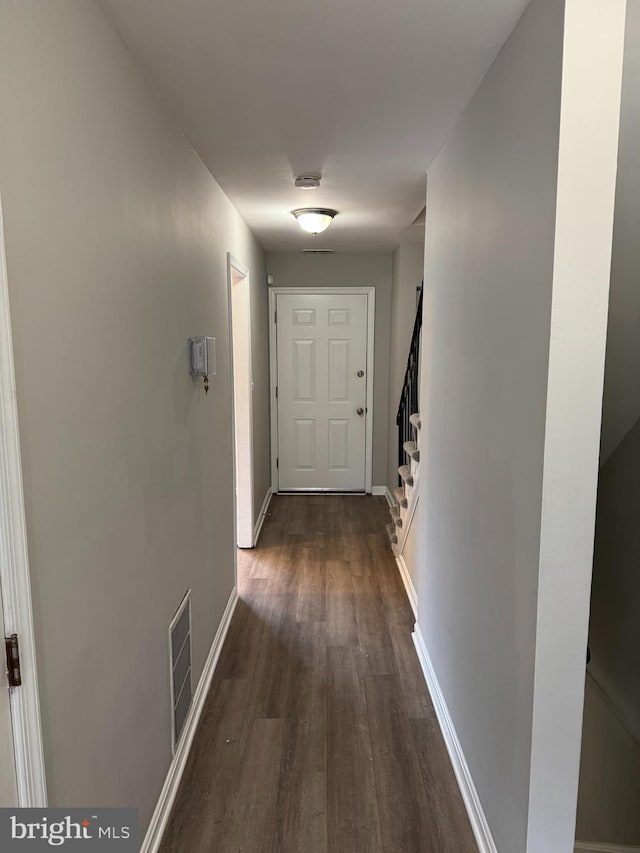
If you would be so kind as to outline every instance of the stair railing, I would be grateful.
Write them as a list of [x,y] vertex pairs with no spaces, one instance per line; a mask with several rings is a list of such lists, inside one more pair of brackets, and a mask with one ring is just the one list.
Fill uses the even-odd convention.
[[396,421],[398,428],[398,468],[405,463],[404,443],[413,438],[412,427],[409,419],[412,414],[419,412],[419,390],[418,383],[420,344],[420,338],[422,322],[423,288],[420,286],[418,302],[407,362]]

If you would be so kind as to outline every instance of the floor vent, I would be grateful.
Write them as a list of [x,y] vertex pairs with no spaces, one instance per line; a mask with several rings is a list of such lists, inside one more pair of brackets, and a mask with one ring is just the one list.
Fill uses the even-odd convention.
[[191,590],[188,590],[169,625],[170,662],[172,745],[174,752],[179,741],[192,701],[191,636]]
[[321,255],[334,254],[336,250],[330,249],[307,249],[302,251],[304,255]]

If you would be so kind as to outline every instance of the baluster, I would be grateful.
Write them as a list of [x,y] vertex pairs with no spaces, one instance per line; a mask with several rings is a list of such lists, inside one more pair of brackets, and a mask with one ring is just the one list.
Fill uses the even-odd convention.
[[[398,466],[405,464],[404,443],[412,439],[412,427],[409,419],[411,415],[419,411],[419,389],[418,384],[420,335],[422,323],[423,284],[420,289],[416,314],[411,339],[410,346],[396,421],[398,429]],[[402,485],[401,477],[398,484]]]

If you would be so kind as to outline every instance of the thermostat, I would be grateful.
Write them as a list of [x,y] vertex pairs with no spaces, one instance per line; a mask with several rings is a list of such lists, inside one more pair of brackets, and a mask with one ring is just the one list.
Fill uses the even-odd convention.
[[190,358],[190,372],[192,377],[204,377],[204,382],[205,392],[208,392],[208,377],[216,374],[216,340],[214,337],[203,336],[199,337],[194,337],[189,339]]

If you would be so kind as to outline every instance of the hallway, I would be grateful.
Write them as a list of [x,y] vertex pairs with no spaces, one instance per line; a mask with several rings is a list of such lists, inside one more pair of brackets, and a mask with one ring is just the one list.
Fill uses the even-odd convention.
[[274,496],[257,549],[238,553],[238,603],[163,843],[163,853],[218,851],[225,853],[376,853],[474,853],[477,849],[412,643],[413,616],[386,538],[387,503],[383,497],[339,496]]

